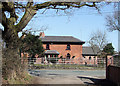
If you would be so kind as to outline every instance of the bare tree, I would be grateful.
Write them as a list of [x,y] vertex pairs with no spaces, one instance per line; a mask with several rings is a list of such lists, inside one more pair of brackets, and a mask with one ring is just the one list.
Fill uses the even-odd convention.
[[118,8],[118,4],[114,3],[114,10],[112,14],[111,15],[107,15],[106,18],[106,26],[107,26],[109,31],[113,31],[116,30],[120,31],[120,28],[118,23],[120,22],[119,19],[120,14],[120,10]]
[[88,42],[90,46],[94,49],[94,47],[97,47],[101,50],[106,46],[107,42],[107,40],[106,33],[99,30],[98,30],[95,32],[91,33],[90,40]]
[[[120,35],[119,37],[120,33],[120,4],[119,6],[120,2],[117,3],[114,3],[114,9],[113,14],[109,15],[106,16],[106,26],[107,26],[109,31],[112,31],[117,30],[118,32],[118,46],[120,46]],[[120,52],[120,47],[118,47],[118,52]]]

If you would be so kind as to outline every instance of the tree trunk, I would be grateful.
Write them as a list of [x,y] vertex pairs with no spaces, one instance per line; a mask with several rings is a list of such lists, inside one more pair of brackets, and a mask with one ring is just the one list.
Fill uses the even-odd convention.
[[6,43],[7,47],[6,45],[6,48],[3,49],[3,54],[2,58],[3,56],[3,60],[2,63],[3,61],[2,66],[2,74],[4,79],[9,79],[14,78],[14,79],[22,76],[24,72],[25,69],[23,64],[21,64],[21,59],[19,49],[20,43],[17,35],[15,34],[13,29],[12,29],[8,31],[7,31],[5,36],[2,36],[5,38],[3,38]]
[[[13,49],[5,48],[7,49],[3,49],[3,66],[2,64],[3,68],[2,71],[3,77],[9,79],[7,78],[11,78],[12,75],[13,77],[13,72],[19,73],[19,71],[21,67],[19,66],[21,66],[20,61],[19,55],[18,54],[17,49]],[[16,77],[16,76],[15,75],[15,77]]]

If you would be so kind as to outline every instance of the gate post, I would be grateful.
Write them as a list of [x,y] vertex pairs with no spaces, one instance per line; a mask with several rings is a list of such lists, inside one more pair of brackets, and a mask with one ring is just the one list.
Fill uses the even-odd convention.
[[106,79],[109,79],[109,66],[108,68],[109,64],[108,66],[108,60],[107,55],[105,56],[106,60],[105,58],[106,62]]

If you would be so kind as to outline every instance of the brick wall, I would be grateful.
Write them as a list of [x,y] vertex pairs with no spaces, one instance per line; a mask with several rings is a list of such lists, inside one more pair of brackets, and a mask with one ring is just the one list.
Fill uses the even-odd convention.
[[[70,46],[71,50],[66,50],[67,46],[67,44],[50,44],[49,46],[50,50],[56,50],[60,53],[58,57],[63,56],[63,58],[66,58],[68,52],[71,56],[70,58],[73,58],[71,57],[75,56],[75,59],[82,58],[82,45],[75,45],[71,44]],[[46,50],[46,44],[43,44],[43,46]]]
[[113,56],[109,55],[107,57],[107,66],[112,65],[113,65]]
[[109,80],[115,83],[120,85],[120,67],[114,66],[110,66],[110,64],[107,68],[107,76],[106,76],[108,80]]

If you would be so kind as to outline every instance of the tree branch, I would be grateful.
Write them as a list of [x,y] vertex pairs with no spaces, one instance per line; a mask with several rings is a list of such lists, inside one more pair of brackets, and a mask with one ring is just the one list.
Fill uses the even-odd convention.
[[33,10],[33,6],[32,8],[33,3],[32,2],[28,2],[27,7],[26,5],[25,13],[18,24],[16,25],[17,31],[18,32],[23,30],[21,29],[24,29],[28,23],[33,17],[36,13],[37,10]]
[[[79,3],[81,2],[46,2],[41,4],[36,4],[34,7],[34,9],[38,9],[36,10],[40,9],[48,7],[48,8],[55,9],[62,9],[62,10],[67,9],[71,7],[79,8],[85,6],[92,7],[96,7],[94,8],[98,9],[94,1],[92,5],[84,3],[84,4]],[[57,8],[57,6],[65,6],[67,7],[63,9],[63,8]],[[51,6],[53,7],[50,7]]]
[[[33,17],[36,13],[37,10],[40,9],[46,8],[47,9],[56,9],[65,10],[70,8],[71,7],[79,8],[83,6],[94,7],[96,7],[96,5],[94,1],[91,6],[91,4],[85,4],[87,3],[82,4],[79,2],[46,2],[41,4],[37,4],[33,6],[33,2],[28,2],[25,9],[25,13],[21,20],[20,21],[16,26],[17,30],[17,32],[22,31],[22,29],[24,29],[28,23]],[[59,6],[63,6],[64,7],[59,7]]]
[[7,19],[5,14],[3,10],[2,13],[2,24],[4,27],[4,31],[2,33],[2,37],[4,37],[5,36],[7,31],[8,31],[9,27],[8,29],[9,25],[9,21],[8,23],[9,20]]
[[7,19],[5,14],[3,10],[2,15],[2,24],[5,28],[7,25]]

